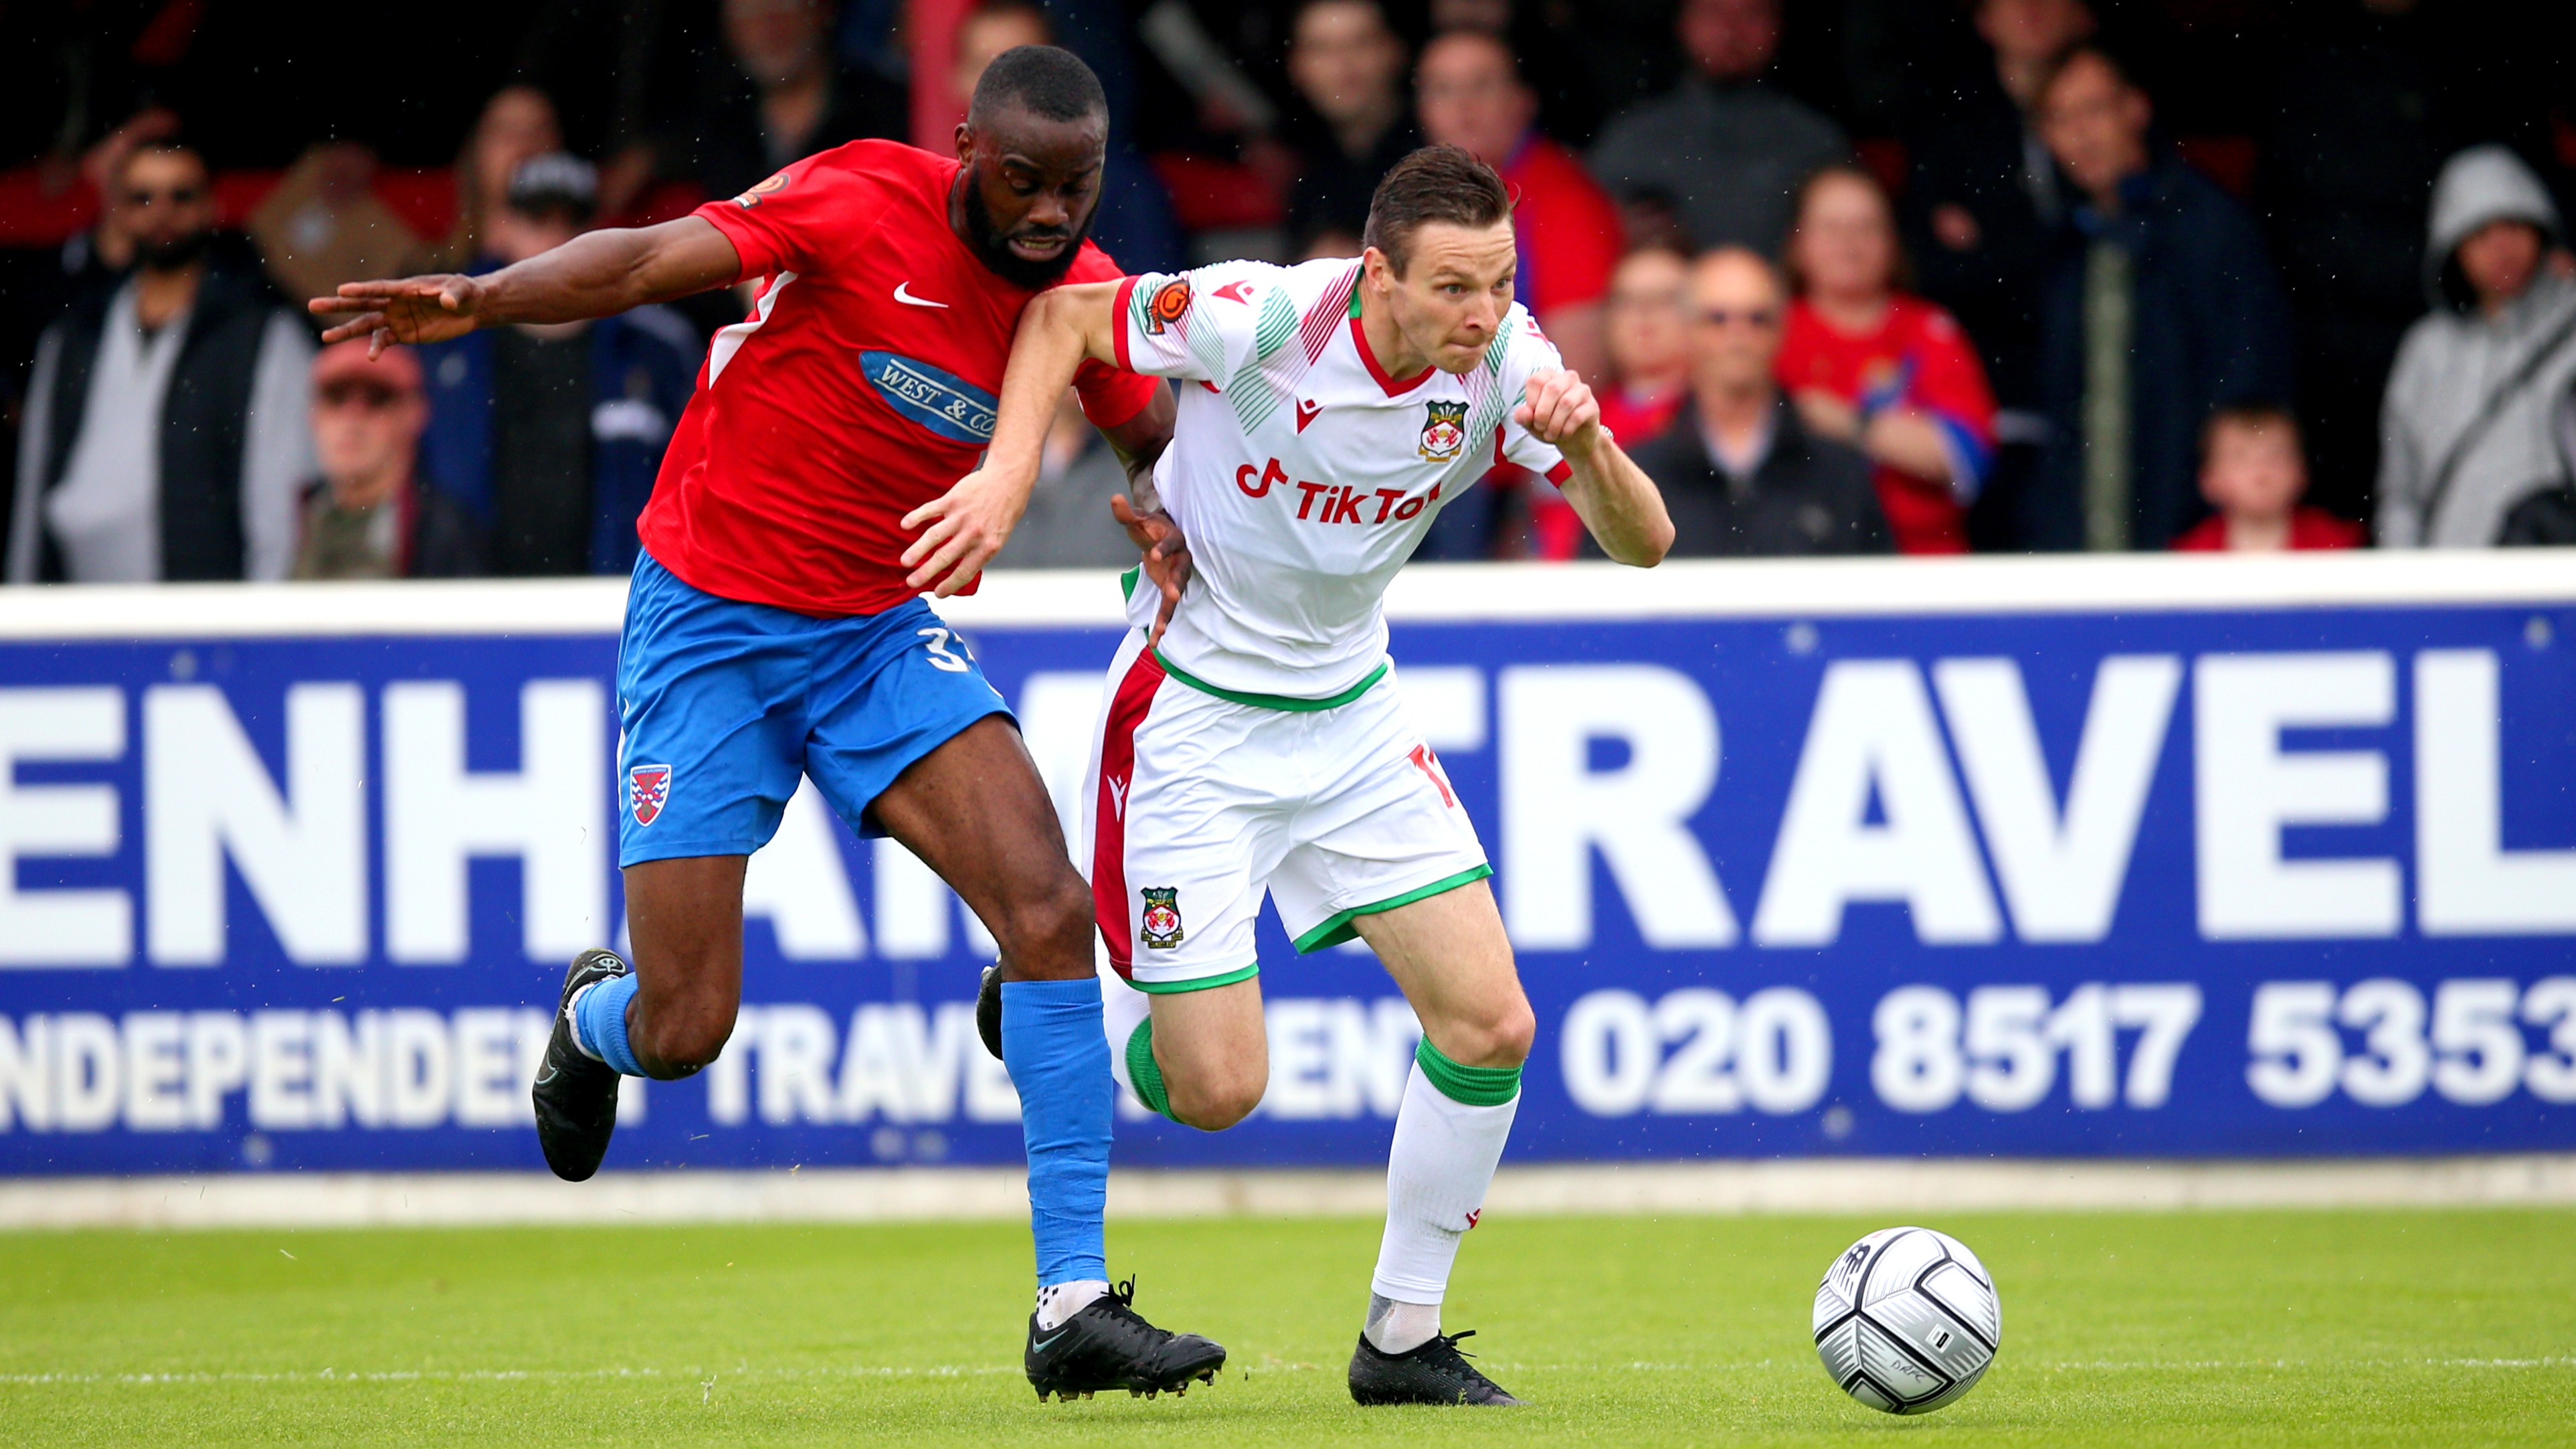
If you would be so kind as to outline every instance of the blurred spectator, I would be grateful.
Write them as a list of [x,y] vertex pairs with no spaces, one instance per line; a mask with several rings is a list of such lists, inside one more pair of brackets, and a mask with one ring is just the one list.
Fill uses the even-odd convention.
[[543,92],[527,85],[512,85],[497,92],[487,101],[455,165],[456,219],[447,240],[437,249],[436,265],[461,269],[471,267],[489,257],[483,230],[488,216],[499,208],[519,165],[531,157],[563,149],[562,133],[553,103]]
[[1603,374],[1603,303],[1622,247],[1618,209],[1569,152],[1533,129],[1537,97],[1521,80],[1511,50],[1495,35],[1480,31],[1455,31],[1435,38],[1422,52],[1417,83],[1421,127],[1431,143],[1460,146],[1499,172],[1515,199],[1512,219],[1518,253],[1517,299],[1527,306],[1569,367],[1588,378]]
[[1900,552],[1954,553],[1967,551],[1964,505],[1975,498],[1993,457],[1994,404],[1973,345],[1946,311],[1895,288],[1904,266],[1890,203],[1873,175],[1841,163],[1818,172],[1803,188],[1787,255],[1799,296],[1790,306],[1778,373],[1811,431],[1857,446],[1874,460],[1876,489]]
[[1787,298],[1771,263],[1745,248],[1726,248],[1701,257],[1691,272],[1692,321],[1690,399],[1663,435],[1634,445],[1630,455],[1661,489],[1677,531],[1672,557],[1887,553],[1892,541],[1871,484],[1869,459],[1848,445],[1809,432],[1774,380]]
[[2212,415],[2202,431],[2201,493],[2215,513],[2176,539],[2172,547],[2180,551],[2263,552],[2346,549],[2364,546],[2367,537],[2361,526],[2329,512],[2301,504],[2309,482],[2299,427],[2288,409],[2267,403],[2226,406]]
[[374,153],[356,143],[328,142],[309,148],[254,211],[248,224],[269,275],[289,297],[327,296],[343,281],[410,274],[421,260],[422,245],[401,220],[370,188],[376,167]]
[[2288,322],[2252,219],[2210,180],[2150,140],[2151,104],[2115,59],[2090,45],[2072,52],[2042,88],[2039,115],[2052,153],[2079,193],[2044,279],[2042,381],[2052,438],[2021,522],[2020,544],[2041,549],[2163,550],[2206,511],[2196,488],[2197,435],[2203,420],[2226,403],[2285,400],[2290,384]]
[[208,263],[216,219],[207,168],[195,151],[159,142],[133,152],[116,178],[133,237],[136,269],[120,286],[86,292],[43,334],[27,400],[7,564],[9,580],[95,582],[282,578],[294,549],[296,485],[311,473],[307,367],[314,346],[299,315],[280,306],[255,272]]
[[350,340],[322,349],[312,364],[312,420],[319,477],[305,488],[299,540],[291,576],[300,581],[472,576],[484,571],[481,528],[461,505],[419,476],[419,445],[429,419],[421,368],[409,349],[395,347],[370,362],[366,341]]
[[830,40],[837,9],[834,0],[721,0],[723,55],[711,57],[693,130],[678,168],[711,196],[735,195],[797,159],[858,138],[909,138],[908,96],[899,88],[868,69],[839,66]]
[[1653,246],[1632,250],[1613,274],[1605,331],[1609,371],[1597,388],[1603,424],[1620,438],[1638,444],[1663,432],[1687,392],[1690,366],[1689,261],[1669,247]]
[[2535,175],[2503,146],[2481,146],[2458,154],[2445,166],[2433,195],[2424,276],[2434,309],[2411,328],[2398,352],[2385,399],[2378,509],[2379,541],[2389,547],[2483,547],[2497,542],[2504,520],[2520,499],[2553,486],[2561,474],[2551,435],[2551,411],[2576,374],[2576,287],[2555,247],[2564,235],[2559,213]]
[[1849,154],[1843,133],[1824,116],[1763,82],[1777,51],[1780,28],[1779,0],[1683,0],[1675,30],[1693,70],[1670,93],[1637,106],[1611,123],[1589,157],[1593,173],[1617,196],[1653,191],[1673,198],[1698,247],[1742,246],[1774,256],[1789,223],[1793,192],[1809,173]]
[[[1287,58],[1288,77],[1307,108],[1292,118],[1287,135],[1299,167],[1290,202],[1290,235],[1301,249],[1328,235],[1360,236],[1374,188],[1387,169],[1422,144],[1405,95],[1406,46],[1390,27],[1376,0],[1309,0],[1296,11]],[[1328,253],[1349,256],[1355,247]]]
[[[1101,192],[1090,228],[1089,237],[1131,274],[1178,269],[1185,264],[1181,238],[1168,193],[1139,152],[1113,127],[1104,161]],[[986,67],[1003,52],[1024,45],[1056,44],[1048,15],[1029,0],[988,0],[966,16],[956,34],[956,59],[950,82],[959,96],[971,96]]]
[[2553,429],[2562,469],[2556,486],[2533,491],[2518,502],[2507,515],[2497,541],[2504,546],[2576,546],[2576,386],[2563,391],[2555,407]]
[[[1987,503],[1971,521],[1977,525],[2017,506],[2037,463],[2036,448],[2047,436],[2038,370],[2040,289],[2032,283],[2045,267],[2050,237],[2065,220],[2067,198],[2034,114],[2039,86],[2066,49],[2094,33],[2095,18],[2083,0],[1979,0],[1973,7],[1974,29],[1991,52],[1957,91],[1923,96],[1922,117],[1908,132],[1907,227],[1922,293],[1951,310],[1980,352],[1997,402],[1997,454]],[[2008,515],[1994,532],[2011,531]]]
[[[503,576],[626,573],[638,549],[634,521],[650,494],[667,439],[694,386],[699,350],[695,333],[669,308],[649,306],[583,323],[484,329],[419,350],[429,382],[430,422],[423,449],[431,478],[489,526],[488,571]],[[596,172],[587,162],[557,152],[522,162],[487,230],[495,264],[519,262],[568,241],[588,225],[596,201]]]
[[[1656,438],[1669,426],[1689,390],[1689,262],[1681,253],[1663,245],[1632,249],[1615,270],[1606,310],[1605,335],[1608,369],[1594,384],[1603,426],[1627,448]],[[1584,527],[1570,505],[1553,490],[1532,489],[1528,492],[1532,551],[1537,558],[1568,560],[1578,553]]]
[[1140,550],[1111,514],[1111,495],[1129,491],[1130,478],[1115,452],[1085,418],[1072,392],[1067,392],[1044,443],[1039,474],[1023,516],[991,566],[1005,568],[1123,568],[1137,563]]

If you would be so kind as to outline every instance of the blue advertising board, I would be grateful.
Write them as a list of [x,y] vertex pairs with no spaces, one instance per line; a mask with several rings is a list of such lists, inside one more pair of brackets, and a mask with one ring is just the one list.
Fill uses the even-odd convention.
[[[1391,602],[1397,685],[1481,831],[1540,1029],[1510,1152],[1514,1161],[1808,1155],[2210,1156],[2576,1149],[2576,565],[2532,557],[2213,561],[1415,569]],[[0,604],[0,1174],[535,1168],[525,1091],[565,959],[619,936],[613,671],[619,587],[583,584],[61,593]],[[1010,1161],[1020,1156],[1016,1097],[972,1033],[971,996],[991,938],[900,846],[853,838],[808,791],[749,870],[744,1014],[722,1059],[695,1080],[631,1088],[610,1168]],[[1123,1107],[1117,1159],[1128,1166],[1380,1162],[1418,1028],[1363,945],[1298,956],[1264,919],[1272,1085],[1252,1120],[1210,1136]],[[1009,577],[946,610],[1014,708],[1068,820],[1119,624],[1105,578]]]

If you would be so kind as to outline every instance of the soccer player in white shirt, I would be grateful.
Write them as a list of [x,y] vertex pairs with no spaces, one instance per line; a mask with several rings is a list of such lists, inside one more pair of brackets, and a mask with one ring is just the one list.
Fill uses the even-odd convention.
[[1535,1028],[1470,821],[1400,700],[1380,597],[1439,511],[1505,458],[1558,485],[1611,559],[1650,567],[1674,536],[1658,491],[1600,426],[1594,397],[1513,299],[1516,260],[1508,194],[1496,174],[1461,149],[1421,150],[1391,170],[1374,196],[1363,258],[1280,267],[1244,261],[1042,293],[1024,312],[985,466],[907,522],[934,520],[906,559],[949,591],[973,575],[1014,524],[1034,482],[1046,426],[1083,358],[1183,381],[1175,435],[1154,473],[1168,521],[1118,512],[1160,542],[1128,584],[1133,630],[1115,658],[1085,790],[1082,846],[1112,965],[1150,1004],[1124,1045],[1131,1084],[1147,1106],[1206,1131],[1232,1126],[1259,1104],[1268,1076],[1253,920],[1266,890],[1301,953],[1362,938],[1405,993],[1424,1029],[1393,1136],[1386,1227],[1349,1386],[1360,1403],[1516,1403],[1464,1360],[1438,1314],[1460,1238],[1476,1221],[1508,1133]]

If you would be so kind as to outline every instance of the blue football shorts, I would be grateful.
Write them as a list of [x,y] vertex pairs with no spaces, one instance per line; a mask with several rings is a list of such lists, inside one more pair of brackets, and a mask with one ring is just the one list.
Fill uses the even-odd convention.
[[620,865],[683,857],[751,854],[770,840],[801,777],[809,777],[841,819],[863,834],[881,834],[868,812],[871,804],[910,765],[985,716],[1010,713],[959,636],[918,598],[876,615],[824,619],[712,595],[681,581],[645,552],[635,564],[619,654],[617,683],[622,727]]

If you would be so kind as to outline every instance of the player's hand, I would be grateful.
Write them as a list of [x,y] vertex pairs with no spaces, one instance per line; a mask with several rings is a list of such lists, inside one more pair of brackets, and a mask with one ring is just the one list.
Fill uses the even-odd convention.
[[905,530],[927,527],[900,558],[910,571],[906,584],[913,589],[930,589],[936,597],[951,597],[972,584],[1006,541],[1025,507],[1026,491],[990,469],[979,468],[965,476],[945,494],[912,510],[900,521]]
[[1600,437],[1598,402],[1589,386],[1572,370],[1539,369],[1529,374],[1522,403],[1514,410],[1513,419],[1539,441],[1558,448],[1562,453],[1579,458],[1588,456]]
[[1170,623],[1193,568],[1187,544],[1176,522],[1160,508],[1140,515],[1124,493],[1111,498],[1112,517],[1123,526],[1143,553],[1142,566],[1146,578],[1155,585],[1163,599],[1149,634],[1149,647],[1158,646]]
[[481,279],[444,273],[396,280],[343,283],[334,296],[310,299],[307,307],[314,316],[345,318],[321,334],[325,344],[363,337],[369,339],[371,359],[392,345],[433,343],[462,336],[477,327],[477,309],[489,291]]

